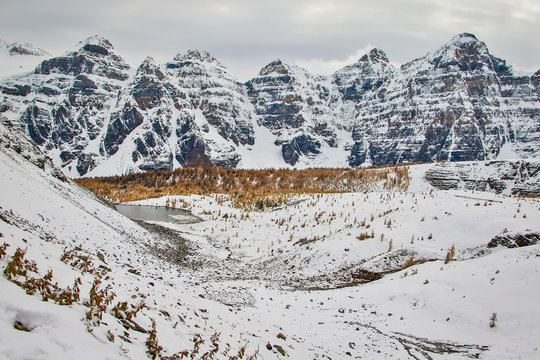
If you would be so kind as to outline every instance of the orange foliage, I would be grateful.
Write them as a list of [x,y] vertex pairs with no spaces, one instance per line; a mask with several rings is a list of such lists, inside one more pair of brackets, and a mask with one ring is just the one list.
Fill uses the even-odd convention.
[[394,167],[345,169],[341,168],[314,168],[298,170],[294,169],[270,169],[252,170],[221,167],[201,167],[151,171],[120,176],[93,178],[83,178],[75,180],[81,185],[89,189],[99,196],[103,197],[115,202],[131,201],[166,195],[214,194],[229,194],[237,206],[254,205],[258,208],[278,205],[286,202],[288,196],[300,193],[320,193],[365,191],[377,184],[389,190],[406,190],[409,183],[408,167],[404,166],[392,166]]

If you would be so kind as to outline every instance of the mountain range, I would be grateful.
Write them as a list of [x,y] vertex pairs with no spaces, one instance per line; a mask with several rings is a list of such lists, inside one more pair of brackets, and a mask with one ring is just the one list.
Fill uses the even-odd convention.
[[149,56],[137,67],[128,64],[108,40],[99,36],[90,37],[62,56],[49,58],[41,62],[32,73],[9,78],[0,82],[0,112],[25,131],[67,176],[71,177],[113,175],[141,171],[203,165],[239,167],[349,167],[418,162],[534,158],[540,156],[540,70],[533,75],[516,72],[503,60],[491,55],[486,45],[472,34],[461,33],[437,49],[396,69],[381,49],[374,49],[354,63],[339,70],[330,76],[315,75],[299,67],[278,59],[263,67],[256,77],[242,84],[209,52],[194,50],[179,54],[166,64],[158,64]]

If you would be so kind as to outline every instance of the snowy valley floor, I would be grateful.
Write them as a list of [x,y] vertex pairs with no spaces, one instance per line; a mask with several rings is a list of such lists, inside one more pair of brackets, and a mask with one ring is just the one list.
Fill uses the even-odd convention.
[[[519,233],[528,234],[538,230],[540,201],[533,199],[520,199],[463,191],[428,191],[428,192],[313,195],[300,196],[297,203],[280,209],[246,213],[214,200],[219,197],[182,197],[193,213],[206,220],[197,224],[183,225],[160,224],[175,229],[185,238],[191,253],[184,262],[196,270],[179,273],[187,287],[211,300],[229,307],[229,318],[219,313],[219,332],[228,334],[227,326],[234,327],[236,333],[252,345],[256,343],[262,356],[272,358],[265,346],[267,342],[280,345],[291,358],[343,358],[347,356],[370,359],[404,358],[482,358],[499,359],[535,357],[539,349],[534,334],[540,330],[540,314],[536,305],[539,294],[540,247],[536,246],[512,249],[502,247],[488,248],[487,244],[498,235]],[[140,204],[165,205],[166,197],[136,202]],[[455,258],[445,265],[444,258],[454,244]],[[493,313],[497,313],[496,327],[490,328],[489,322]],[[381,279],[363,284],[367,274]],[[275,338],[280,332],[286,336],[286,340]]]
[[[540,222],[540,199],[519,198],[472,191],[436,191],[423,181],[421,167],[411,170],[412,181],[409,191],[301,195],[282,208],[248,212],[234,208],[224,195],[150,198],[133,204],[160,205],[175,199],[203,221],[190,224],[157,223],[142,226],[124,217],[72,182],[61,179],[45,164],[44,171],[26,160],[40,155],[23,148],[22,154],[3,150],[1,157],[0,246],[6,244],[0,263],[0,359],[109,359],[180,358],[181,351],[193,352],[196,333],[204,340],[195,359],[218,346],[214,359],[228,358],[246,346],[244,358],[256,352],[259,359],[467,359],[531,359],[540,357],[538,338],[540,331],[540,244],[510,248],[516,243],[537,242]],[[5,272],[19,248],[27,261],[9,281]],[[68,293],[70,305],[61,305],[52,294]],[[28,295],[38,278],[47,284]],[[494,327],[489,326],[494,312],[496,316]]]

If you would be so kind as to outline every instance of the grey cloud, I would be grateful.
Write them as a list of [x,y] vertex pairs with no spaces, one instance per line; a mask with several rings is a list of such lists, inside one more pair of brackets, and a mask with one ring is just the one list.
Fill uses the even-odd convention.
[[537,40],[540,29],[540,6],[533,0],[458,0],[450,2],[445,0],[381,0],[376,2],[365,0],[319,0],[271,1],[235,0],[163,1],[131,0],[79,2],[70,0],[43,0],[9,1],[4,2],[0,18],[0,36],[9,41],[29,41],[56,55],[70,49],[79,41],[93,34],[100,34],[110,39],[118,50],[134,65],[149,54],[160,61],[169,60],[177,53],[193,48],[205,49],[211,52],[230,68],[231,72],[243,80],[255,75],[260,68],[273,59],[279,57],[289,61],[316,59],[328,61],[347,58],[370,43],[384,49],[392,61],[404,63],[435,49],[459,32],[473,32],[490,47],[493,53],[519,68],[540,68],[540,45]]

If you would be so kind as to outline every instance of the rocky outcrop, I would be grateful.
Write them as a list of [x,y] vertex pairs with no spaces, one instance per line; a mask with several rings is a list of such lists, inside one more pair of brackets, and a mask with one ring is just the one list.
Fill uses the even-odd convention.
[[490,191],[498,194],[529,195],[540,196],[540,160],[515,160],[513,161],[497,161],[452,163],[448,162],[435,164],[427,170],[424,177],[433,186],[441,190],[458,189],[463,189],[481,191]]
[[281,142],[277,141],[276,144],[282,146],[281,149],[282,155],[284,160],[287,164],[294,165],[298,162],[300,156],[308,156],[311,154],[316,155],[320,153],[321,143],[315,139],[308,135],[303,134],[295,137],[290,140],[285,142]]
[[509,248],[513,248],[529,246],[534,245],[540,243],[540,234],[536,232],[527,233],[523,234],[519,233],[512,233],[504,232],[504,233],[495,237],[488,243],[487,247],[490,248],[501,246]]

